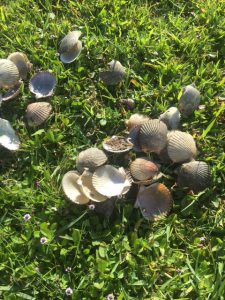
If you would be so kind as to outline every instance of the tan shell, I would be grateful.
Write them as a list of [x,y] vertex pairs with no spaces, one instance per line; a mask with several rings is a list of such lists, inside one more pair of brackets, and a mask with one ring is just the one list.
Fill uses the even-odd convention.
[[33,127],[41,125],[43,122],[47,120],[51,113],[52,109],[52,107],[50,103],[46,102],[36,102],[28,105],[27,108],[25,116],[26,120],[27,120],[28,126]]
[[197,154],[197,150],[195,142],[192,136],[188,133],[176,130],[168,133],[168,139],[167,150],[169,158],[175,163],[180,163],[189,161],[193,159]]
[[81,32],[79,31],[71,31],[61,40],[60,45],[58,51],[61,54],[66,52],[70,52],[74,47],[77,43],[80,36],[81,36]]
[[158,153],[166,146],[167,140],[167,126],[162,122],[157,119],[153,119],[142,125],[141,126],[140,130],[139,139],[140,146],[143,152],[153,152]]
[[137,113],[132,115],[131,115],[129,119],[125,121],[125,123],[128,129],[128,131],[131,131],[134,127],[139,126],[149,121],[150,119],[150,118],[144,115],[142,115]]
[[108,71],[104,71],[100,72],[99,76],[102,81],[103,81],[105,85],[115,85],[119,83],[124,79],[125,75],[125,69],[119,61],[113,60],[108,64],[110,66],[110,70]]
[[76,44],[74,46],[70,51],[61,53],[60,56],[60,60],[64,63],[70,63],[74,61],[74,60],[78,58],[82,50],[82,42],[78,40]]
[[17,67],[19,71],[20,76],[22,79],[26,79],[27,77],[27,75],[30,70],[32,66],[32,65],[29,61],[27,57],[24,53],[18,52],[14,52],[8,56],[8,59],[12,61]]
[[79,172],[82,173],[84,172],[85,168],[89,169],[90,172],[94,172],[96,168],[100,167],[101,166],[107,162],[107,157],[103,151],[93,147],[91,148],[89,148],[79,153],[79,154],[76,161],[76,166]]
[[79,180],[79,175],[77,172],[73,171],[69,171],[63,176],[62,183],[62,188],[64,192],[64,193],[69,200],[77,204],[87,204],[89,201],[89,199],[84,195],[80,189],[80,187],[77,182],[78,178]]
[[7,59],[0,59],[0,88],[10,88],[14,86],[19,80],[19,73],[18,69],[15,64],[11,61]]
[[146,158],[137,158],[131,163],[130,168],[130,172],[134,179],[137,180],[141,181],[145,181],[154,177],[158,172],[159,171],[157,165],[153,163],[153,162]]
[[198,108],[200,101],[200,92],[192,85],[187,85],[183,90],[183,92],[179,102],[178,107],[179,111],[185,116],[189,116],[190,115]]
[[163,122],[167,125],[168,129],[177,129],[179,125],[180,119],[180,113],[177,107],[170,107],[167,111],[159,116],[159,120]]

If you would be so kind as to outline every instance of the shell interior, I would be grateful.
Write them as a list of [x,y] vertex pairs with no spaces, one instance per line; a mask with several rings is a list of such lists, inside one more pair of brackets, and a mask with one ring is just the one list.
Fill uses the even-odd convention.
[[7,90],[2,96],[2,101],[7,101],[12,99],[19,95],[20,92],[23,85],[22,81],[19,81],[15,86]]
[[60,60],[64,63],[70,63],[74,61],[74,60],[78,58],[82,50],[82,42],[78,40],[77,42],[69,51],[61,53],[60,56]]
[[122,153],[130,151],[133,147],[133,145],[127,138],[120,136],[113,136],[110,138],[105,140],[102,145],[104,149],[105,150],[112,153]]
[[11,125],[8,120],[7,120],[0,118],[0,145],[1,145],[9,150],[10,150],[14,151],[19,149],[20,143],[19,139]]
[[77,43],[80,36],[81,36],[81,32],[79,31],[73,31],[71,32],[70,32],[61,40],[58,52],[61,54],[66,52],[70,52],[74,47]]
[[31,92],[35,94],[36,98],[42,98],[51,96],[53,94],[55,86],[56,86],[56,76],[48,72],[43,71],[36,74],[32,77],[29,84],[29,88]]

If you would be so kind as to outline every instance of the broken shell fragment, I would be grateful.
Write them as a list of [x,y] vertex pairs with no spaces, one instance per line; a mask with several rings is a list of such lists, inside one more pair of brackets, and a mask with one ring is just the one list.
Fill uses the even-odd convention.
[[125,121],[125,123],[128,129],[128,131],[131,131],[134,127],[139,126],[151,120],[150,119],[150,118],[144,115],[143,115],[136,113],[137,114],[132,114],[129,119]]
[[42,71],[34,75],[31,79],[29,83],[29,88],[32,93],[34,93],[37,99],[51,96],[53,94],[55,86],[56,86],[56,78],[53,74],[46,71]]
[[104,71],[100,72],[99,76],[102,81],[103,81],[105,85],[116,85],[122,81],[124,79],[125,75],[125,69],[119,61],[113,60],[108,64],[110,66],[110,70],[108,71]]
[[94,172],[96,168],[100,167],[101,166],[107,162],[107,157],[103,151],[93,147],[91,148],[89,148],[79,153],[79,154],[76,161],[76,166],[79,172],[82,173],[83,173],[86,168],[91,172]]
[[28,72],[31,70],[32,65],[29,61],[27,57],[24,53],[18,52],[14,52],[8,56],[8,59],[12,61],[17,67],[19,71],[19,74],[22,79],[26,79],[27,77]]
[[148,159],[146,158],[137,158],[131,163],[130,168],[130,172],[132,176],[135,180],[141,181],[145,181],[149,179],[152,179],[158,172],[158,166]]
[[179,110],[175,107],[170,107],[167,111],[159,116],[159,120],[163,122],[167,125],[168,129],[177,129],[179,125],[180,119],[180,114]]
[[28,126],[33,127],[41,125],[43,122],[47,120],[51,113],[52,109],[52,107],[50,103],[46,102],[34,102],[36,103],[32,103],[27,106],[25,117],[27,121],[28,125]]
[[23,85],[22,81],[18,81],[18,83],[11,88],[5,91],[5,92],[2,96],[2,101],[7,101],[12,99],[18,96],[20,92]]
[[17,67],[11,60],[7,59],[0,59],[0,88],[10,88],[17,84],[17,83],[19,80],[19,71]]
[[122,136],[113,136],[110,138],[105,140],[102,145],[105,151],[112,153],[125,153],[129,151],[133,148],[133,144],[126,138]]
[[178,107],[179,111],[185,116],[189,116],[190,115],[198,108],[200,101],[200,93],[194,86],[190,85],[187,85],[183,90],[183,92],[179,102]]
[[0,118],[0,145],[9,150],[10,150],[14,151],[19,149],[20,143],[19,139],[11,125],[9,121],[4,119]]

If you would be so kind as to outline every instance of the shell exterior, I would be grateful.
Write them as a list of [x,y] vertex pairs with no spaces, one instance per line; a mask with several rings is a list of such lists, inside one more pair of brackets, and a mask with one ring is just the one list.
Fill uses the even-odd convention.
[[113,60],[108,64],[110,66],[110,70],[108,71],[104,71],[100,72],[99,76],[102,81],[103,81],[105,85],[116,85],[122,81],[124,79],[125,75],[125,69],[119,61]]
[[168,133],[168,139],[167,150],[169,158],[175,163],[180,163],[189,161],[193,159],[197,154],[197,150],[195,142],[192,136],[188,133],[176,130]]
[[137,158],[131,163],[130,168],[130,172],[134,179],[137,180],[141,181],[145,181],[149,179],[152,179],[158,172],[159,171],[157,165],[153,163],[153,162],[146,158]]
[[89,201],[88,197],[85,196],[80,189],[80,186],[78,185],[77,180],[79,179],[79,175],[77,172],[73,171],[69,171],[63,176],[62,183],[62,188],[64,192],[64,193],[69,200],[77,204],[87,204]]
[[190,85],[189,85],[184,88],[184,89],[178,105],[178,108],[181,113],[186,116],[188,116],[190,115],[197,109],[200,102],[200,93],[194,86]]
[[4,119],[0,118],[0,145],[9,150],[10,150],[14,151],[19,149],[20,143],[19,139],[11,125],[9,121]]
[[52,107],[50,103],[46,102],[36,102],[28,105],[27,108],[25,117],[27,121],[28,125],[28,126],[33,127],[41,125],[43,122],[47,120],[51,113],[52,109]]
[[19,94],[21,90],[22,85],[23,87],[22,81],[19,81],[15,86],[7,90],[2,96],[2,101],[7,101],[12,99],[19,95]]
[[19,71],[17,67],[11,60],[7,59],[0,59],[0,88],[10,88],[14,86],[19,80]]
[[130,116],[130,117],[125,123],[128,129],[128,131],[131,131],[134,127],[139,126],[151,120],[150,119],[150,118],[144,115],[142,115],[137,113]]
[[125,153],[129,151],[133,148],[133,144],[127,139],[125,137],[119,136],[113,136],[110,138],[105,140],[102,145],[105,151],[112,153]]
[[133,150],[137,152],[142,152],[141,147],[140,149],[139,136],[140,130],[140,126],[136,126],[134,127],[130,130],[128,138],[131,142],[133,145]]
[[60,60],[64,63],[70,63],[74,61],[74,60],[78,58],[82,50],[82,42],[78,40],[77,42],[69,51],[61,53],[60,56]]
[[81,32],[79,31],[71,31],[61,40],[60,45],[58,51],[61,54],[66,52],[70,52],[74,47],[77,43],[80,36],[81,36]]
[[79,154],[76,161],[76,166],[79,172],[81,173],[85,172],[84,171],[86,167],[90,172],[94,172],[96,168],[100,167],[101,166],[107,162],[107,157],[103,151],[93,147],[91,148],[89,148],[79,153]]
[[159,120],[163,122],[167,125],[168,129],[177,129],[179,125],[180,119],[180,113],[178,109],[179,108],[174,107],[170,107],[167,111],[159,116]]
[[178,172],[177,184],[180,186],[189,188],[195,192],[199,192],[203,190],[209,186],[211,178],[211,173],[210,168],[208,164],[202,161],[190,161],[192,162],[182,164],[179,168],[177,174]]
[[140,130],[139,139],[140,146],[143,152],[153,152],[158,153],[166,146],[167,140],[167,126],[162,122],[157,119],[153,119],[142,125],[141,126]]
[[56,76],[46,71],[42,71],[34,75],[31,79],[29,83],[29,88],[32,93],[34,93],[37,99],[51,96],[53,94],[55,86],[56,86]]
[[119,196],[123,194],[125,190],[127,185],[131,186],[126,177],[121,171],[110,165],[105,165],[96,169],[96,170],[93,175],[92,180],[93,185],[96,190],[101,194],[108,197],[109,198],[115,196]]
[[131,110],[134,109],[135,105],[135,101],[133,99],[129,98],[125,99],[121,99],[120,102],[127,110]]
[[139,192],[137,196],[136,207],[139,207],[143,216],[144,217],[150,220],[157,220],[167,215],[170,211],[172,207],[173,200],[170,192],[165,185],[164,185],[160,183],[155,183],[146,188],[144,186],[143,188],[139,190]]
[[17,67],[19,71],[20,76],[22,79],[26,79],[27,77],[27,75],[30,70],[32,66],[32,65],[29,61],[27,57],[24,53],[18,52],[14,52],[8,56],[8,59],[12,61]]

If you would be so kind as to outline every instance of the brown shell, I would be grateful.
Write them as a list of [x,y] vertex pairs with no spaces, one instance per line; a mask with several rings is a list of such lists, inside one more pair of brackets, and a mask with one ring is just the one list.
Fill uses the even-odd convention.
[[183,92],[179,102],[178,107],[179,111],[185,116],[189,116],[190,115],[198,108],[200,101],[200,92],[192,85],[187,85],[183,90]]
[[36,102],[28,105],[26,112],[25,118],[26,118],[28,125],[28,126],[33,127],[41,125],[43,122],[47,120],[51,113],[52,109],[52,107],[50,103],[46,102]]
[[19,71],[17,67],[11,60],[7,59],[0,59],[0,88],[10,88],[17,84],[17,83],[19,80]]
[[8,56],[8,59],[12,61],[17,67],[19,71],[20,76],[22,79],[26,79],[27,77],[27,75],[30,70],[32,66],[32,65],[29,61],[27,57],[24,53],[18,52],[14,52]]
[[90,172],[94,172],[96,169],[97,168],[101,166],[107,162],[107,157],[103,151],[93,147],[91,148],[89,148],[79,153],[79,154],[76,161],[76,166],[79,172],[82,174],[86,167]]
[[132,176],[135,180],[144,181],[145,181],[154,177],[158,172],[159,171],[157,165],[153,163],[153,162],[146,158],[137,158],[131,163],[130,168],[130,172]]
[[131,115],[129,119],[125,121],[125,123],[128,129],[128,131],[131,131],[134,127],[139,126],[149,121],[151,119],[147,116],[143,115],[137,113],[132,115]]

